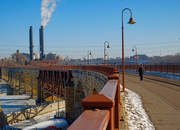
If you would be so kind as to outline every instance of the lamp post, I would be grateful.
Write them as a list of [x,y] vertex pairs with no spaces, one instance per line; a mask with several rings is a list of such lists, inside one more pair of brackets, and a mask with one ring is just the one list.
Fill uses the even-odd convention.
[[68,67],[69,58],[67,54],[66,57],[66,64]]
[[132,50],[134,53],[134,49],[135,47],[136,59],[136,72],[137,70],[137,47],[135,46],[134,45]]
[[109,65],[109,54],[110,53],[106,52],[107,53],[106,57],[107,55],[107,61],[108,61],[107,65]]
[[89,55],[92,55],[90,50],[88,50],[87,55],[88,64],[86,65],[89,65]]
[[137,23],[133,20],[132,16],[132,12],[129,8],[125,8],[122,12],[122,59],[123,73],[123,92],[125,92],[125,70],[124,57],[124,33],[123,20],[123,13],[125,10],[129,10],[131,14],[130,20],[129,20],[128,24],[132,24]]
[[104,43],[104,65],[106,65],[106,49],[105,44],[108,43],[107,48],[110,48],[109,43],[110,42],[106,41]]

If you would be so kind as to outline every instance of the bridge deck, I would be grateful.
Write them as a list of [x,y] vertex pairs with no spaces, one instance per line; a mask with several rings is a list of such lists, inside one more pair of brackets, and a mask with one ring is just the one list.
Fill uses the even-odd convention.
[[144,78],[143,83],[140,82],[138,74],[134,74],[126,73],[125,76],[125,87],[133,91],[138,93],[141,96],[143,104],[143,108],[144,108],[151,121],[156,129],[164,129],[162,130],[171,129],[180,129],[180,99],[180,81],[175,81],[167,79],[159,78],[154,76],[144,75]]

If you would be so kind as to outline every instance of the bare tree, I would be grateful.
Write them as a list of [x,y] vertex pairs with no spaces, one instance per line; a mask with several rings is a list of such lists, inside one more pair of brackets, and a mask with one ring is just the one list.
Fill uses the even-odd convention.
[[19,65],[25,65],[26,60],[27,62],[27,57],[20,53],[14,53],[10,56],[12,56],[12,61],[18,64]]

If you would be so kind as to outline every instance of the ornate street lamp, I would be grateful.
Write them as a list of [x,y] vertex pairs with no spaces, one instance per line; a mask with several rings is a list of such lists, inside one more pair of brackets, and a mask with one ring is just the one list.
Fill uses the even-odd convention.
[[138,60],[137,53],[137,47],[135,46],[134,45],[132,50],[134,53],[134,49],[135,47],[136,59],[136,72],[137,70],[137,58]]
[[124,57],[124,33],[123,20],[123,13],[125,10],[129,10],[131,14],[130,20],[129,20],[128,24],[132,24],[137,23],[133,20],[132,16],[132,12],[129,8],[125,8],[122,12],[122,59],[123,73],[123,92],[125,92],[125,70]]
[[110,48],[109,43],[110,42],[106,41],[104,43],[104,65],[106,65],[106,49],[105,44],[108,43],[107,48]]

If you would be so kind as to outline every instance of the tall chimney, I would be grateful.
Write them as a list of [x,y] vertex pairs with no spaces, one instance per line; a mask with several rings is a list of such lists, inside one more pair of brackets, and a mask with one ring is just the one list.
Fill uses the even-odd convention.
[[40,29],[39,28],[40,41],[40,60],[43,60],[44,58],[44,27],[42,25]]
[[33,58],[33,27],[31,25],[29,31],[29,35],[30,49],[30,59],[32,62]]
[[39,30],[39,42],[40,52],[39,56],[40,54],[40,60],[42,60],[42,56],[41,47],[41,27]]

